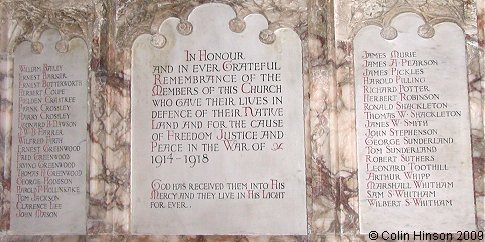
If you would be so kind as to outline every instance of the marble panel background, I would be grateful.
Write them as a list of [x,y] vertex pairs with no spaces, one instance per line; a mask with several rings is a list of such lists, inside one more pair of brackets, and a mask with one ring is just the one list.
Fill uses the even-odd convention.
[[[0,241],[227,241],[354,241],[365,240],[365,236],[359,235],[358,216],[357,166],[356,162],[352,41],[353,35],[362,27],[369,24],[385,26],[397,14],[408,11],[420,14],[432,25],[446,20],[456,22],[465,29],[467,47],[473,153],[477,223],[483,231],[485,224],[485,145],[484,138],[485,112],[484,84],[482,78],[485,74],[484,50],[485,46],[485,4],[483,0],[296,0],[158,0],[154,1],[132,0],[36,0],[25,1],[3,0],[0,4],[0,167],[1,174]],[[305,95],[305,103],[307,186],[308,236],[130,236],[130,206],[130,93],[131,43],[141,33],[155,33],[160,23],[168,17],[177,17],[185,21],[192,8],[207,2],[219,2],[231,5],[241,20],[250,13],[260,13],[268,19],[270,31],[283,27],[293,28],[300,36],[303,44],[303,75]],[[7,235],[9,223],[12,93],[12,60],[10,54],[21,40],[35,43],[45,28],[58,29],[66,40],[78,36],[85,40],[89,50],[90,112],[88,131],[90,135],[89,177],[87,198],[89,202],[87,236],[15,236]]]

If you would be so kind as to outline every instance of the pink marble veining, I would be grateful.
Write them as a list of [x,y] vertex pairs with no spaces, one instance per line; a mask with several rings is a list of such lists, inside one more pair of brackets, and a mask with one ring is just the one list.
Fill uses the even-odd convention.
[[481,133],[477,135],[476,141],[473,142],[482,149],[477,150],[477,157],[480,153],[480,158],[475,162],[476,166],[474,175],[477,177],[475,185],[476,187],[476,192],[477,214],[481,214],[477,221],[479,228],[484,229],[485,227],[485,165],[485,155],[483,154],[485,130],[485,106],[485,94],[484,90],[485,84],[484,80],[485,74],[485,1],[478,0],[476,3],[477,21],[477,27],[478,33],[477,42],[478,60],[479,64],[478,68],[479,70],[476,74],[478,77],[479,82],[475,85],[478,92],[477,99],[481,92],[481,116],[476,119],[482,121],[477,124],[482,126]]

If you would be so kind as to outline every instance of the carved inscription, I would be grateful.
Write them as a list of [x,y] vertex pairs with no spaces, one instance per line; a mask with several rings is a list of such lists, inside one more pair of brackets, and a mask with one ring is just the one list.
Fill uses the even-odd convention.
[[[280,39],[273,45],[266,45],[259,40],[256,31],[249,29],[247,34],[237,38],[235,33],[226,30],[212,29],[221,22],[227,24],[231,18],[226,11],[233,14],[229,7],[221,4],[210,4],[196,9],[189,20],[194,26],[193,33],[186,37],[179,35],[167,40],[166,46],[160,49],[150,44],[150,35],[141,36],[135,41],[133,53],[133,90],[132,95],[133,153],[133,188],[135,200],[133,206],[134,233],[165,234],[288,234],[306,234],[305,203],[302,84],[301,75],[301,48],[299,38],[291,30],[281,30],[276,36]],[[220,20],[202,25],[203,18],[223,11]],[[287,220],[267,220],[275,213],[286,213],[291,218]],[[178,223],[162,224],[156,222],[160,216]],[[252,22],[248,19],[247,28],[256,28]]]
[[[415,231],[419,230],[449,232],[455,232],[460,229],[473,229],[474,222],[469,115],[464,41],[461,29],[455,25],[448,23],[436,26],[436,35],[428,40],[418,36],[417,31],[422,21],[417,15],[405,14],[395,19],[395,24],[399,34],[395,40],[385,40],[381,38],[377,27],[368,27],[360,31],[355,40],[355,72],[356,94],[357,132],[361,231],[365,233],[372,231]],[[423,220],[423,216],[429,218],[431,222]]]
[[22,43],[15,52],[14,71],[14,95],[12,149],[13,157],[12,164],[11,231],[19,234],[78,234],[85,233],[86,203],[86,152],[87,88],[87,52],[84,42],[78,39],[71,41],[71,52],[59,53],[53,47],[59,35],[54,31],[46,31],[41,39],[44,43],[43,53],[37,55],[30,52],[30,44]]
[[[184,50],[184,64],[160,66],[153,66],[153,83],[151,93],[152,98],[151,127],[153,131],[151,139],[151,162],[156,168],[169,165],[178,160],[190,167],[207,164],[211,161],[210,152],[229,151],[248,152],[266,150],[283,150],[284,145],[283,118],[286,112],[283,103],[283,87],[279,63],[275,61],[271,62],[246,62],[243,52],[230,52],[216,53],[205,50],[197,50],[192,53],[188,50]],[[194,152],[194,155],[181,155],[188,152]]]

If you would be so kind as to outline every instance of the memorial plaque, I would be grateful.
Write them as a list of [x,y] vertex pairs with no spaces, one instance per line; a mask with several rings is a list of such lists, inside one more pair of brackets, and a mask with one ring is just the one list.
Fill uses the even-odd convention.
[[[61,41],[58,32],[53,30],[46,30],[38,43],[23,42],[16,49],[14,59],[14,77],[12,145],[13,158],[11,167],[12,177],[11,191],[10,230],[12,234],[84,234],[86,230],[86,202],[87,116],[87,81],[88,53],[84,40],[74,39],[68,42]],[[32,53],[32,49],[41,50],[39,54]],[[61,53],[57,50],[68,50]]]
[[[361,233],[390,231],[413,232],[452,232],[475,229],[475,220],[471,155],[469,111],[464,33],[460,27],[453,23],[441,23],[433,27],[426,25],[420,17],[411,13],[400,15],[393,20],[392,28],[382,29],[376,26],[365,27],[356,36],[354,41],[357,143],[359,174],[359,206]],[[388,41],[381,36],[381,29],[384,36],[390,37]]]
[[[306,234],[306,200],[302,63],[301,42],[298,35],[290,29],[279,29],[272,35],[267,30],[267,21],[262,15],[250,15],[238,23],[234,11],[229,6],[221,4],[208,4],[195,8],[186,22],[171,18],[164,21],[156,35],[142,35],[133,43],[132,68],[132,232],[136,234]],[[246,25],[240,34],[229,29],[236,28]]]

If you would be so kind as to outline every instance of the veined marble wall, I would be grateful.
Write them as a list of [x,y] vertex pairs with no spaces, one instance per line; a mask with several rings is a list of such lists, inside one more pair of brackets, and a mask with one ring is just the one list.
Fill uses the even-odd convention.
[[[334,241],[338,239],[345,241],[366,240],[367,236],[359,234],[359,222],[353,66],[352,40],[359,29],[367,25],[387,26],[395,15],[405,12],[412,12],[421,15],[426,22],[432,25],[445,21],[457,23],[465,32],[466,42],[473,156],[473,167],[477,224],[480,229],[485,229],[485,144],[484,140],[485,106],[482,77],[485,73],[484,49],[485,45],[485,3],[480,0],[465,1],[375,0],[303,0],[271,1],[267,0],[235,1],[224,0],[212,1],[93,1],[14,1],[6,0],[0,3],[0,88],[1,105],[0,114],[0,162],[2,186],[0,227],[2,240],[56,240],[75,241],[79,240],[106,241],[134,240],[147,241]],[[131,128],[130,124],[131,58],[131,47],[135,38],[144,33],[153,34],[167,17],[175,17],[185,20],[193,8],[208,2],[226,3],[232,7],[240,19],[254,12],[266,16],[271,32],[283,26],[293,29],[302,39],[306,153],[308,236],[130,236],[130,166]],[[59,30],[63,39],[68,40],[75,37],[84,39],[89,49],[89,125],[88,194],[87,235],[77,236],[16,236],[8,234],[10,201],[12,108],[13,52],[22,41],[36,42],[43,31],[50,27]]]

